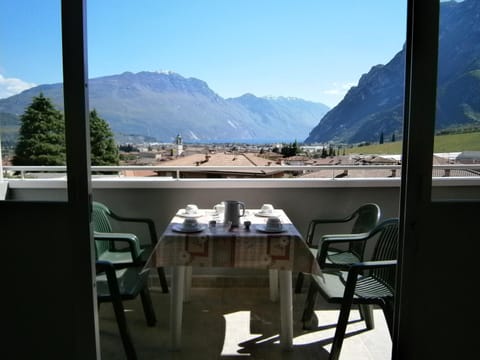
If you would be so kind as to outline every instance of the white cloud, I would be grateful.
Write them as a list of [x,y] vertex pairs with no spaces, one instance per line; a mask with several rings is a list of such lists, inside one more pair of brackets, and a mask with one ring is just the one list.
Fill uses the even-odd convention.
[[333,83],[332,86],[332,88],[327,90],[324,90],[323,93],[329,95],[345,95],[347,92],[351,87],[357,85],[354,83],[347,83],[341,84],[337,83]]
[[14,95],[32,87],[36,86],[36,84],[26,82],[20,79],[14,78],[6,78],[0,74],[0,98],[5,98]]

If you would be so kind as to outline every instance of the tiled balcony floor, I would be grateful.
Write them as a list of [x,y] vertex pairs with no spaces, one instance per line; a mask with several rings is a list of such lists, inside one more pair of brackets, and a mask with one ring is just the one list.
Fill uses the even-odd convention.
[[[327,359],[338,314],[337,307],[324,303],[320,296],[317,304],[319,323],[319,328],[313,331],[302,330],[300,321],[304,303],[306,290],[301,294],[294,294],[294,347],[292,351],[282,351],[278,343],[279,317],[279,303],[270,302],[267,288],[228,287],[224,288],[205,288],[193,287],[190,301],[184,305],[182,350],[178,351],[169,351],[169,310],[170,296],[153,289],[152,295],[157,317],[157,325],[152,328],[147,327],[143,315],[140,298],[126,303],[128,325],[137,351],[138,360],[169,359],[181,360],[232,359]],[[381,310],[375,310],[375,330],[366,331],[364,322],[355,320],[360,318],[356,309],[351,312],[351,324],[347,329],[347,333],[354,334],[345,340],[342,350],[341,359],[362,360],[385,360],[390,358],[391,342],[384,318]],[[99,314],[102,360],[125,359],[123,350],[111,305],[107,303],[101,306]]]

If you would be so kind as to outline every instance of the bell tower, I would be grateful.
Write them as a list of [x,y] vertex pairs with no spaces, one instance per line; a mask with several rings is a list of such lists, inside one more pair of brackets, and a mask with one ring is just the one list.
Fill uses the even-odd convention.
[[177,156],[178,156],[182,155],[183,151],[183,142],[182,138],[180,134],[177,134],[176,139],[175,137],[176,150]]

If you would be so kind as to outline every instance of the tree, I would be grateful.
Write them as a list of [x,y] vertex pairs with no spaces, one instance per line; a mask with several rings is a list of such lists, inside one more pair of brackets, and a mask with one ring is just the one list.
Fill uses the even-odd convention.
[[297,155],[299,150],[297,141],[295,139],[294,143],[288,144],[289,145],[284,145],[281,150],[281,154],[285,157],[289,157]]
[[107,122],[98,115],[94,108],[90,113],[90,126],[91,148],[91,165],[96,166],[115,165],[119,165],[119,152],[114,140],[114,136]]
[[330,157],[336,156],[336,153],[334,147],[331,145],[329,145],[328,154],[329,158]]
[[326,158],[328,156],[327,151],[325,147],[326,146],[322,147],[321,156],[321,158]]
[[21,126],[19,134],[19,139],[16,146],[14,158],[12,160],[13,165],[65,165],[66,159],[65,136],[65,126],[62,113],[55,108],[50,99],[44,97],[41,92],[40,95],[33,98],[32,102],[21,117]]
[[[139,149],[132,144],[128,143],[126,144],[119,145],[119,149],[120,151],[129,153],[130,152],[139,152]],[[165,150],[165,148],[166,147],[162,146],[162,150]]]
[[384,135],[383,130],[380,135],[379,144],[384,144]]
[[395,133],[392,133],[391,142],[395,142],[396,140]]

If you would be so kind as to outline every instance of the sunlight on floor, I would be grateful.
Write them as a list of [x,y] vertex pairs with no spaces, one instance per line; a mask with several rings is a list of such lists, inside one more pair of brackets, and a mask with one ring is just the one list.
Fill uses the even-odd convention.
[[261,337],[261,334],[250,334],[250,321],[251,311],[239,311],[237,312],[224,315],[225,323],[225,332],[224,343],[221,354],[222,356],[231,355],[250,356],[250,353],[240,353],[239,350],[244,349],[239,344]]
[[[251,356],[250,352],[243,352],[246,348],[241,345],[252,341],[259,345],[263,343],[279,343],[278,334],[265,338],[260,334],[251,334],[251,317],[252,315],[250,311],[239,311],[232,313],[224,314],[225,324],[224,344],[221,352],[221,356]],[[302,346],[322,342],[329,342],[323,347],[326,351],[330,351],[331,343],[335,333],[335,327],[338,315],[338,310],[323,310],[314,312],[318,319],[318,330],[309,332],[295,337],[293,340],[293,346]],[[352,310],[343,349],[343,357],[348,359],[347,354],[352,353],[358,356],[359,346],[364,351],[369,352],[365,345],[357,341],[354,336],[348,336],[358,333],[362,333],[367,336],[368,343],[368,331],[365,331],[365,324],[360,318],[358,310]],[[378,309],[374,311],[374,317],[376,326],[385,326],[382,311]],[[389,336],[384,336],[379,340],[377,334],[376,342],[381,341],[385,346],[385,352],[391,351],[391,346]]]

